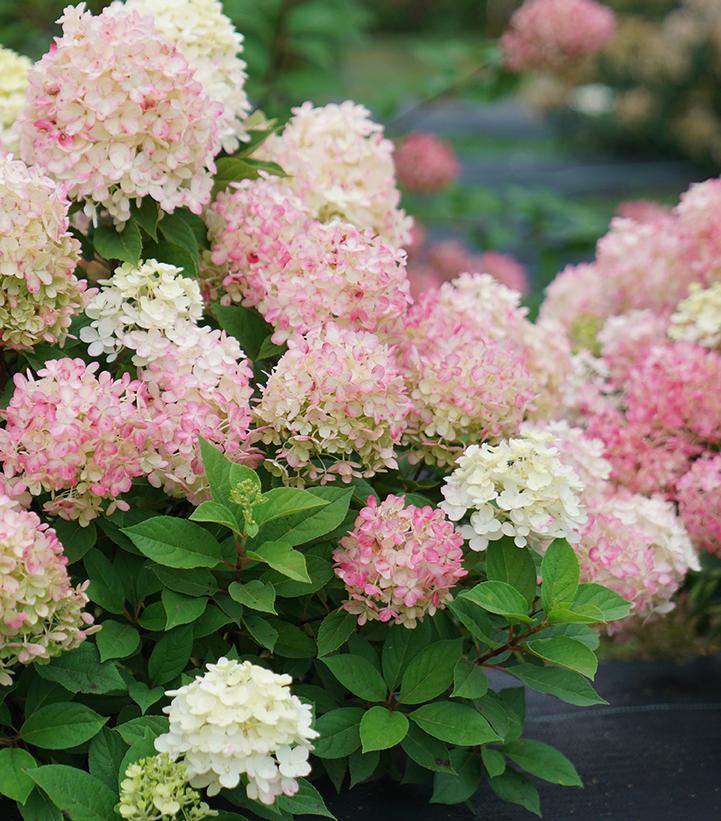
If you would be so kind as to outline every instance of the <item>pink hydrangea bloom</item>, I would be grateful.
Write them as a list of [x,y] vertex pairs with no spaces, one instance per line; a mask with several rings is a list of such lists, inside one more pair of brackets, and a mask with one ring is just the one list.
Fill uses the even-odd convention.
[[615,32],[615,15],[610,9],[592,0],[527,0],[512,16],[509,27],[501,41],[507,67],[514,71],[542,70],[560,74],[602,50]]
[[405,342],[402,347],[402,360],[414,406],[405,440],[416,456],[440,464],[452,464],[464,443],[507,437],[515,434],[537,395],[538,386],[527,368],[528,353],[523,347],[508,342],[507,334],[516,324],[526,321],[512,294],[489,277],[468,277],[443,285],[441,289],[427,291],[410,310]]
[[331,323],[290,342],[288,351],[283,355],[269,378],[255,412],[259,429],[257,434],[264,442],[278,446],[275,458],[264,463],[287,479],[301,483],[303,479],[329,481],[339,476],[346,482],[353,476],[371,477],[378,472],[397,467],[395,448],[405,430],[410,404],[402,377],[391,350],[373,334],[341,328]]
[[640,496],[629,495],[608,498],[590,508],[588,521],[581,532],[580,542],[574,546],[579,559],[582,581],[600,584],[612,589],[632,604],[632,614],[642,618],[665,613],[673,608],[672,598],[681,585],[688,570],[696,561],[688,536],[670,504],[658,498],[650,499]]
[[222,193],[212,208],[211,233],[213,241],[212,263],[226,266],[229,272],[222,282],[228,300],[240,301],[247,306],[255,306],[274,329],[273,341],[279,345],[330,320],[343,327],[375,333],[384,338],[398,337],[410,299],[404,252],[394,249],[379,237],[336,219],[324,223],[303,215],[291,194],[286,198],[277,183],[265,179],[237,186],[235,191]]
[[399,183],[410,191],[421,193],[435,193],[448,187],[460,174],[460,164],[452,146],[447,142],[430,133],[420,132],[412,132],[404,137],[397,145],[395,153],[395,167]]
[[441,287],[443,280],[435,268],[425,264],[410,262],[408,269],[408,276],[410,287],[410,292],[413,299],[418,300],[427,291],[431,289]]
[[252,369],[237,341],[223,332],[205,327],[198,327],[188,322],[167,336],[158,335],[152,341],[152,357],[142,346],[142,340],[138,339],[138,349],[150,362],[138,372],[153,438],[152,444],[161,460],[148,476],[152,484],[162,487],[168,495],[186,497],[195,505],[207,498],[208,490],[198,445],[199,436],[221,448],[233,461],[254,461],[256,456],[247,445],[251,416],[250,406]]
[[[675,211],[687,258],[686,264],[692,278],[697,280],[704,286],[721,279],[721,226],[717,217],[721,204],[721,178],[714,178],[693,185],[683,194]],[[686,295],[684,291],[679,299]]]
[[2,414],[7,425],[0,432],[0,457],[7,478],[18,477],[32,494],[50,493],[50,500],[43,506],[47,512],[85,525],[103,511],[111,512],[116,508],[127,509],[118,497],[130,489],[133,479],[146,471],[147,426],[141,417],[137,402],[138,383],[131,380],[127,374],[115,381],[108,372],[98,372],[99,363],[87,365],[82,360],[66,358],[48,361],[35,377],[18,374],[14,377],[15,391],[7,408]]
[[392,143],[384,137],[383,126],[370,120],[370,112],[360,105],[347,101],[315,108],[309,101],[293,109],[293,115],[281,135],[272,135],[258,150],[256,157],[278,163],[289,176],[288,181],[313,216],[322,221],[337,217],[362,229],[371,229],[396,247],[405,247],[412,222],[399,206],[400,198],[396,185]]
[[106,209],[119,225],[129,220],[131,202],[146,196],[154,198],[165,212],[185,205],[198,214],[210,199],[215,156],[220,149],[217,125],[223,106],[207,97],[182,54],[155,30],[152,17],[126,10],[121,4],[114,4],[95,17],[81,5],[68,7],[60,21],[64,31],[47,54],[29,71],[27,103],[18,123],[23,160],[40,167],[54,179],[66,183],[70,199],[84,200],[89,214],[99,206]]
[[467,574],[462,565],[462,536],[440,510],[429,507],[404,506],[404,498],[390,495],[381,504],[372,495],[357,517],[353,530],[339,541],[339,547],[333,554],[336,575],[344,582],[350,598],[343,605],[344,609],[357,616],[360,625],[372,620],[397,623],[413,629],[427,615],[432,616],[438,609],[442,609],[453,599],[451,591],[459,579]]
[[428,263],[437,270],[440,277],[445,281],[453,279],[466,272],[480,270],[473,267],[473,256],[463,243],[456,240],[445,240],[432,244],[428,249]]
[[651,200],[638,199],[625,201],[619,204],[616,210],[616,214],[618,217],[631,219],[637,222],[655,222],[668,216],[670,211],[668,207],[660,204]]
[[612,382],[619,386],[623,386],[631,369],[656,345],[665,341],[668,323],[665,318],[650,310],[632,310],[634,311],[608,318],[597,335],[601,348],[601,353],[609,371]]
[[558,274],[545,290],[545,298],[540,310],[539,316],[541,320],[554,320],[564,327],[573,343],[580,347],[590,347],[585,344],[589,328],[594,337],[606,318],[615,312],[611,295],[596,264],[582,264],[570,265]]
[[0,156],[0,346],[17,349],[29,348],[40,342],[63,343],[72,316],[83,309],[85,284],[75,278],[74,271],[80,257],[80,244],[69,232],[68,203],[61,189],[38,170],[28,168],[20,161]]
[[73,589],[66,569],[67,561],[55,532],[33,512],[22,510],[8,496],[0,495],[0,569],[3,581],[0,590],[0,685],[12,684],[11,671],[15,665],[42,662],[78,646],[92,630],[93,617],[82,609],[89,600],[85,592],[89,581]]
[[523,293],[527,292],[529,286],[527,272],[523,265],[511,255],[493,251],[487,251],[474,256],[472,265],[469,270],[478,271],[489,274],[508,288]]
[[691,538],[698,548],[721,557],[721,455],[712,455],[695,461],[689,471],[679,481],[677,487],[677,495],[681,517]]

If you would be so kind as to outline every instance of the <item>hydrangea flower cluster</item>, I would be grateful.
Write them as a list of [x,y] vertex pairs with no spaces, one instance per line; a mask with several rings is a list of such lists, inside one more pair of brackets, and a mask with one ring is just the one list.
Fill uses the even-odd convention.
[[217,663],[208,665],[205,674],[177,690],[168,691],[166,695],[173,697],[171,704],[164,709],[169,719],[169,731],[156,739],[155,746],[160,753],[167,752],[173,760],[183,759],[191,787],[206,788],[209,796],[216,795],[222,788],[231,789],[237,787],[243,778],[249,798],[271,806],[279,795],[293,796],[298,790],[297,778],[308,775],[310,771],[308,760],[312,740],[319,735],[312,728],[312,708],[290,692],[291,676],[277,674],[255,664],[220,658]]
[[689,290],[689,294],[677,307],[671,317],[668,332],[669,337],[674,340],[682,340],[710,348],[721,348],[721,282],[716,282],[710,287],[705,289],[698,283],[691,283]]
[[530,429],[521,437],[505,440],[494,446],[487,443],[470,445],[458,459],[456,469],[446,479],[442,491],[444,498],[441,507],[452,521],[458,521],[470,514],[469,523],[460,528],[473,550],[485,550],[490,542],[506,536],[512,537],[517,546],[540,546],[549,539],[564,538],[573,543],[578,542],[580,529],[586,521],[586,514],[580,498],[583,484],[574,469],[562,461],[552,433]]
[[86,213],[94,215],[98,207],[106,209],[120,227],[129,219],[132,202],[150,195],[166,213],[184,205],[198,214],[210,199],[215,156],[220,149],[217,121],[223,106],[207,97],[184,56],[155,30],[152,18],[114,4],[95,17],[81,5],[68,7],[60,20],[64,31],[50,51],[29,70],[27,104],[18,121],[22,158],[66,185],[69,198],[86,202]]
[[0,347],[19,349],[29,348],[41,342],[63,343],[72,317],[83,309],[85,284],[77,280],[74,273],[80,254],[80,244],[69,232],[68,203],[59,187],[36,169],[27,168],[21,161],[0,157]]
[[391,339],[399,336],[410,297],[404,253],[393,248],[380,238],[337,219],[324,223],[303,214],[298,201],[277,180],[261,179],[242,183],[234,191],[221,194],[211,210],[212,263],[230,271],[222,281],[226,302],[231,300],[255,307],[274,328],[273,342],[279,344],[330,321],[344,327],[372,332]]
[[457,157],[450,144],[430,133],[422,132],[412,132],[404,137],[397,145],[395,153],[395,167],[399,183],[410,191],[427,194],[441,191],[449,186],[460,174],[460,165]]
[[289,176],[289,182],[312,216],[324,222],[336,216],[362,229],[369,229],[383,237],[395,247],[404,247],[409,237],[411,221],[399,207],[400,195],[396,186],[392,143],[384,137],[382,126],[372,121],[366,107],[348,101],[316,108],[309,102],[293,109],[293,115],[281,135],[271,135],[257,153],[260,158],[278,163]]
[[220,447],[231,460],[240,461],[252,458],[246,444],[251,418],[250,401],[253,391],[251,384],[252,370],[237,340],[220,331],[187,323],[179,327],[172,339],[163,337],[153,340],[152,351],[139,347],[137,353],[149,363],[138,371],[141,395],[152,434],[152,449],[161,457],[149,474],[149,480],[172,496],[184,496],[196,505],[207,497],[208,491],[198,445],[199,436]]
[[510,255],[492,251],[488,251],[478,254],[473,254],[460,242],[453,240],[446,240],[432,244],[428,249],[428,265],[435,271],[441,283],[471,272],[480,272],[489,275],[509,289],[523,293],[529,288],[526,270],[515,258]]
[[690,469],[678,482],[677,489],[680,516],[693,541],[699,549],[721,556],[721,455],[711,455],[700,459],[693,463]]
[[514,71],[542,70],[554,73],[563,73],[600,52],[615,33],[615,17],[612,11],[594,0],[527,0],[512,16],[508,30],[504,35],[501,42],[507,66]]
[[195,80],[202,85],[207,97],[222,104],[223,110],[218,119],[219,136],[224,152],[232,154],[247,137],[243,123],[251,108],[244,86],[247,78],[245,62],[239,57],[243,50],[243,36],[236,31],[231,20],[224,13],[220,0],[126,0],[125,6],[140,13],[152,15],[157,32],[175,45],[185,58],[193,71]]
[[427,615],[432,616],[439,609],[443,609],[453,598],[451,591],[459,579],[467,574],[462,565],[463,537],[437,508],[405,505],[403,497],[390,495],[381,503],[372,495],[357,517],[353,530],[339,541],[339,547],[333,554],[336,575],[343,581],[350,598],[343,605],[345,610],[358,616],[358,623],[362,625],[371,620],[397,623],[413,629]]
[[597,333],[599,352],[607,368],[609,378],[616,385],[623,385],[634,367],[638,363],[657,345],[666,341],[668,323],[666,318],[648,309],[632,310],[626,313],[609,317]]
[[15,665],[46,661],[62,652],[76,648],[92,630],[93,617],[82,609],[89,601],[85,591],[88,581],[73,589],[66,570],[67,560],[55,532],[34,513],[20,509],[15,501],[4,495],[0,495],[0,565],[3,581],[0,591],[0,684],[6,686],[12,683],[12,669]]
[[580,564],[582,580],[607,586],[632,603],[632,611],[637,617],[645,618],[668,612],[673,608],[672,597],[678,590],[689,569],[698,569],[698,560],[688,537],[671,504],[657,497],[651,498],[625,493],[609,497],[592,507],[576,548]]
[[[116,269],[110,279],[98,281],[103,288],[86,304],[85,313],[93,321],[79,331],[81,340],[88,344],[88,351],[91,356],[106,355],[108,362],[112,362],[124,346],[136,348],[148,337],[166,336],[185,321],[198,321],[202,316],[203,302],[197,281],[183,276],[180,268],[153,260],[148,260],[138,265],[124,263]],[[133,360],[138,364],[145,364],[143,357]]]
[[119,497],[130,489],[133,478],[142,475],[153,463],[147,451],[149,433],[138,407],[138,383],[126,375],[116,380],[108,372],[98,372],[99,364],[95,362],[88,365],[82,360],[66,358],[48,361],[36,376],[15,374],[15,390],[8,406],[2,414],[6,424],[0,431],[0,458],[7,478],[17,477],[33,496],[49,492],[50,498],[43,506],[47,512],[85,525],[103,510],[125,509],[125,504]]
[[0,155],[5,151],[15,151],[17,147],[17,136],[13,127],[25,103],[25,92],[27,84],[27,76],[32,63],[27,57],[20,55],[9,49],[0,46]]
[[325,482],[339,476],[346,482],[354,476],[372,477],[377,472],[397,467],[395,448],[404,433],[410,406],[403,379],[391,350],[372,334],[340,328],[332,323],[310,332],[306,337],[290,341],[289,350],[283,355],[270,376],[255,411],[258,428],[257,434],[265,443],[279,446],[275,459],[264,464],[282,475],[297,474],[299,482],[304,478]]
[[120,816],[128,821],[144,821],[181,818],[185,821],[192,821],[217,816],[217,812],[210,809],[206,802],[200,801],[200,793],[187,785],[187,771],[184,763],[172,761],[167,753],[138,759],[129,765],[120,784],[120,799],[116,809]]

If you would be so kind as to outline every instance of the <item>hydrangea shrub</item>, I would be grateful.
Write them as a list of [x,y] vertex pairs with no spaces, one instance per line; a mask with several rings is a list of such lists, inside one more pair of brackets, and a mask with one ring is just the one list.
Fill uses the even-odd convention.
[[[600,632],[617,630],[629,613],[644,621],[667,611],[696,555],[672,501],[617,485],[618,466],[601,425],[595,439],[584,400],[588,393],[561,320],[530,322],[516,292],[473,270],[411,305],[406,264],[411,222],[400,207],[391,143],[365,109],[352,103],[296,107],[285,129],[248,110],[239,37],[214,2],[131,0],[93,16],[81,6],[65,10],[62,35],[28,74],[27,101],[16,122],[21,157],[0,162],[3,233],[0,243],[0,305],[23,306],[1,329],[0,494],[0,791],[28,819],[163,819],[328,816],[328,792],[387,777],[425,785],[430,801],[452,805],[489,790],[538,814],[537,777],[562,786],[581,786],[581,777],[562,753],[523,735],[526,686],[581,707],[604,702],[593,688]],[[693,459],[700,438],[716,443],[714,405],[694,402],[696,387],[716,378],[716,349],[685,340],[647,366],[677,393],[678,405],[660,427],[653,419],[654,396],[638,378],[632,392],[641,423],[673,442],[680,436]],[[683,489],[681,509],[692,535],[715,539],[715,524],[698,498],[715,487],[719,468],[712,459]],[[598,406],[624,415],[605,385],[594,384]],[[680,388],[673,367],[679,355],[696,364]]]

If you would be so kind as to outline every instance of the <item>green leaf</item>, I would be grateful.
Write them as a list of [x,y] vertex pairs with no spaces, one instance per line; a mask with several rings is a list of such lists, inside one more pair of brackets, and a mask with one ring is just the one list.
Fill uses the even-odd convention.
[[505,668],[505,671],[520,679],[526,685],[540,692],[552,695],[565,702],[578,706],[591,706],[597,704],[606,704],[607,702],[599,696],[585,678],[578,674],[565,669],[545,667],[524,663]]
[[326,657],[321,660],[339,682],[350,692],[365,700],[372,702],[384,701],[387,693],[387,687],[382,677],[376,668],[366,659],[361,656],[349,654],[338,655]]
[[380,751],[375,751],[363,754],[360,750],[356,750],[348,759],[348,765],[350,777],[350,788],[366,781],[372,776],[377,769],[380,761]]
[[161,699],[164,694],[164,687],[149,688],[144,682],[134,681],[128,685],[128,692],[130,697],[140,708],[143,715],[148,708]]
[[68,814],[74,821],[106,821],[114,817],[114,809],[118,796],[102,781],[78,768],[65,765],[51,764],[39,768],[30,772],[30,777],[48,796],[57,807]]
[[28,752],[20,748],[5,748],[0,750],[0,794],[12,799],[23,805],[34,788],[34,783],[28,775],[27,770],[37,768],[38,764],[34,757]]
[[142,737],[134,742],[126,752],[119,766],[117,776],[117,781],[118,787],[124,778],[127,768],[133,763],[142,758],[154,756],[156,753],[154,743],[156,736],[152,728],[146,728],[143,733]]
[[169,630],[180,625],[185,625],[195,622],[204,612],[208,602],[207,598],[186,596],[169,589],[164,589],[161,594],[161,600],[167,617],[166,622],[166,629]]
[[293,796],[288,796],[282,795],[278,800],[277,805],[279,809],[297,815],[308,815],[321,816],[333,819],[336,818],[327,807],[324,800],[316,788],[305,779],[298,779],[299,789]]
[[305,559],[302,553],[293,549],[289,543],[282,541],[266,542],[256,549],[246,551],[247,556],[259,562],[266,564],[285,576],[294,580],[304,582],[310,582]]
[[504,752],[513,762],[530,774],[549,782],[565,786],[572,786],[583,787],[582,782],[573,764],[559,751],[547,744],[539,741],[528,739],[520,739],[505,746]]
[[594,607],[599,609],[603,615],[603,620],[607,622],[625,618],[630,614],[631,604],[613,591],[601,585],[590,583],[580,584],[572,606],[573,611],[579,608]]
[[277,359],[285,352],[286,347],[275,344],[269,335],[262,343],[257,357],[258,361],[261,361],[269,359]]
[[140,260],[142,251],[142,239],[139,228],[131,219],[125,225],[124,229],[120,233],[112,226],[102,225],[96,228],[93,237],[94,248],[100,256],[108,260],[117,260],[133,264],[138,264]]
[[135,745],[142,741],[148,731],[152,733],[153,737],[156,737],[163,733],[168,731],[169,722],[165,716],[153,715],[132,719],[116,727],[116,730],[129,747]]
[[506,769],[502,774],[489,780],[492,790],[502,800],[519,805],[535,815],[541,817],[539,794],[536,787],[515,771],[511,769]]
[[274,649],[279,637],[278,632],[266,619],[251,613],[243,614],[243,623],[254,641],[272,652]]
[[589,678],[594,679],[598,664],[595,654],[584,644],[572,638],[559,636],[559,637],[536,639],[525,643],[524,647],[535,655],[544,660],[579,673]]
[[580,605],[576,607],[561,607],[552,609],[547,615],[549,622],[555,624],[599,624],[605,622],[603,612],[597,607],[593,605]]
[[488,690],[488,680],[484,671],[476,664],[465,658],[460,658],[455,665],[453,672],[453,682],[454,686],[451,695],[452,697],[474,699],[484,696]]
[[124,595],[122,589],[117,583],[117,575],[114,571],[112,565],[105,555],[98,550],[91,550],[84,558],[84,564],[90,583],[87,593],[90,599],[108,612],[118,615],[124,613]]
[[506,768],[506,762],[503,754],[496,750],[488,747],[481,748],[481,756],[483,764],[489,776],[493,778],[502,774]]
[[110,620],[102,622],[102,628],[96,637],[96,642],[102,663],[110,659],[123,658],[133,655],[140,646],[140,637],[136,629],[128,624]]
[[131,217],[143,230],[152,240],[157,241],[157,227],[159,216],[159,210],[157,202],[148,196],[142,199],[140,205],[134,204],[131,207]]
[[193,253],[184,247],[173,243],[165,239],[161,238],[158,242],[146,245],[145,252],[146,257],[155,259],[160,262],[172,265],[182,270],[185,277],[196,278],[199,273],[199,255]]
[[243,528],[236,518],[233,512],[227,507],[219,502],[211,501],[204,501],[193,512],[190,517],[190,520],[200,522],[220,524],[230,529],[237,534],[243,534]]
[[454,668],[462,653],[462,638],[435,642],[426,647],[410,661],[402,677],[399,701],[404,704],[418,704],[432,699],[444,692],[449,688],[453,679]]
[[542,585],[541,590],[543,608],[548,613],[554,609],[570,607],[577,593],[579,582],[579,564],[573,548],[564,540],[555,540],[549,547],[544,555],[541,566]]
[[402,741],[407,734],[409,726],[408,720],[405,715],[397,711],[390,711],[385,707],[376,705],[365,712],[360,723],[360,735],[363,753],[392,748]]
[[422,621],[415,629],[410,630],[401,625],[394,625],[387,631],[381,659],[383,674],[389,689],[395,690],[401,679],[403,673],[411,659],[423,649],[431,641],[431,627],[430,620]]
[[328,504],[320,508],[302,512],[269,522],[263,526],[256,541],[259,543],[266,540],[271,541],[280,540],[293,546],[297,546],[319,538],[333,531],[344,522],[353,494],[353,489],[326,487],[312,487],[307,491]]
[[469,599],[458,597],[448,606],[450,610],[458,620],[471,634],[478,641],[487,646],[494,646],[493,629],[489,617],[481,607]]
[[401,743],[403,749],[410,759],[422,767],[432,771],[454,773],[450,760],[450,754],[448,748],[440,741],[426,733],[414,724],[409,724],[408,733]]
[[452,805],[461,803],[471,798],[477,790],[482,777],[482,768],[481,761],[478,755],[471,751],[460,749],[455,749],[450,752],[451,763],[455,771],[453,774],[438,771],[434,776],[431,803]]
[[317,637],[318,655],[322,657],[340,648],[347,640],[355,630],[357,621],[353,615],[342,610],[338,610],[327,615],[320,624]]
[[164,685],[181,673],[190,658],[193,641],[193,632],[192,625],[177,627],[163,635],[153,649],[148,662],[148,673],[152,682],[157,685]]
[[164,566],[182,569],[189,569],[199,567],[214,567],[220,562],[222,555],[222,548],[215,538],[201,526],[179,518],[168,516],[158,516],[122,530],[143,554],[157,563]]
[[161,601],[156,601],[145,607],[137,623],[144,629],[153,632],[161,632],[165,630],[167,616]]
[[182,570],[165,567],[151,563],[150,568],[163,587],[188,596],[207,597],[214,595],[218,589],[218,585],[211,571],[206,568],[195,568],[191,570]]
[[49,750],[60,750],[77,746],[93,738],[108,720],[85,705],[67,702],[48,704],[29,716],[22,726],[20,732],[20,736],[27,744]]
[[495,732],[486,719],[473,708],[465,704],[447,701],[440,701],[424,705],[410,714],[411,719],[426,732],[436,738],[458,746],[473,746],[502,740]]
[[171,213],[164,213],[158,224],[159,233],[170,243],[184,249],[193,257],[197,260],[199,253],[199,245],[198,240],[185,214],[182,209],[177,209]]
[[335,759],[347,757],[361,746],[359,726],[364,714],[364,709],[353,707],[346,707],[337,709],[325,714],[316,720],[315,728],[320,734],[319,738],[314,742],[316,756],[323,759]]
[[211,307],[211,312],[223,330],[238,341],[246,355],[252,360],[257,360],[264,339],[272,332],[272,328],[256,310],[235,305],[231,306],[225,306],[215,303]]
[[600,638],[598,631],[584,624],[557,624],[546,628],[537,634],[535,638],[550,638],[560,636],[564,636],[575,639],[586,645],[590,650],[595,651],[599,648]]
[[95,545],[97,538],[97,530],[94,523],[90,523],[84,527],[80,526],[77,521],[69,521],[62,519],[56,519],[52,526],[63,547],[63,551],[70,565],[83,558]]
[[489,580],[501,581],[509,584],[519,592],[525,599],[529,608],[534,602],[536,591],[536,568],[529,549],[518,547],[504,539],[496,541],[490,543],[486,553],[486,573]]
[[228,587],[228,592],[232,599],[245,606],[255,610],[272,614],[276,614],[275,605],[274,607],[276,594],[272,583],[265,583],[259,580],[252,580],[244,584],[234,582]]
[[60,811],[51,801],[46,794],[36,787],[26,801],[24,805],[16,807],[24,821],[63,821],[64,816]]
[[119,767],[128,747],[116,731],[104,727],[91,741],[88,750],[89,768],[92,775],[100,780],[113,790],[117,787]]
[[260,169],[275,176],[285,176],[282,168],[275,163],[255,161],[251,162],[250,158],[242,159],[235,157],[222,157],[215,162],[217,168],[213,192],[213,197],[227,188],[231,183],[247,179],[258,179]]
[[313,509],[327,506],[329,502],[316,496],[312,493],[302,489],[281,487],[273,489],[263,494],[261,501],[254,508],[253,513],[256,523],[261,526],[271,521]]
[[72,693],[100,694],[126,692],[126,685],[113,662],[101,662],[97,648],[91,642],[85,642],[76,649],[56,657],[48,664],[36,666],[36,671],[39,676],[49,681],[56,682]]
[[528,623],[532,621],[527,615],[529,606],[524,596],[509,584],[501,581],[487,581],[479,584],[473,588],[460,594],[460,598],[465,598],[489,612],[504,616],[510,620]]

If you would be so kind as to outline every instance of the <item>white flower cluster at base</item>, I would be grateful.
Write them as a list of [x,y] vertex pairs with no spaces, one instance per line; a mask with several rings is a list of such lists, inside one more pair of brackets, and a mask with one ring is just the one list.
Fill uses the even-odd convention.
[[469,446],[457,461],[457,468],[446,480],[442,490],[445,500],[440,506],[452,521],[459,521],[470,511],[470,523],[460,529],[474,551],[485,550],[490,542],[509,535],[519,547],[539,545],[547,540],[564,538],[571,542],[579,541],[579,529],[587,519],[580,497],[585,487],[573,468],[562,462],[552,433],[530,429],[522,437],[505,440],[494,446],[487,444]]
[[206,673],[187,685],[166,694],[174,698],[165,710],[169,718],[169,732],[156,738],[155,747],[160,752],[167,752],[173,760],[184,759],[190,785],[195,788],[207,788],[208,795],[214,796],[222,789],[232,789],[238,786],[243,775],[247,779],[246,790],[249,798],[270,805],[279,795],[294,795],[299,787],[296,779],[310,774],[309,754],[312,749],[310,741],[319,735],[312,727],[312,709],[290,692],[291,676],[278,674],[254,664],[221,658],[216,664],[209,664]]

